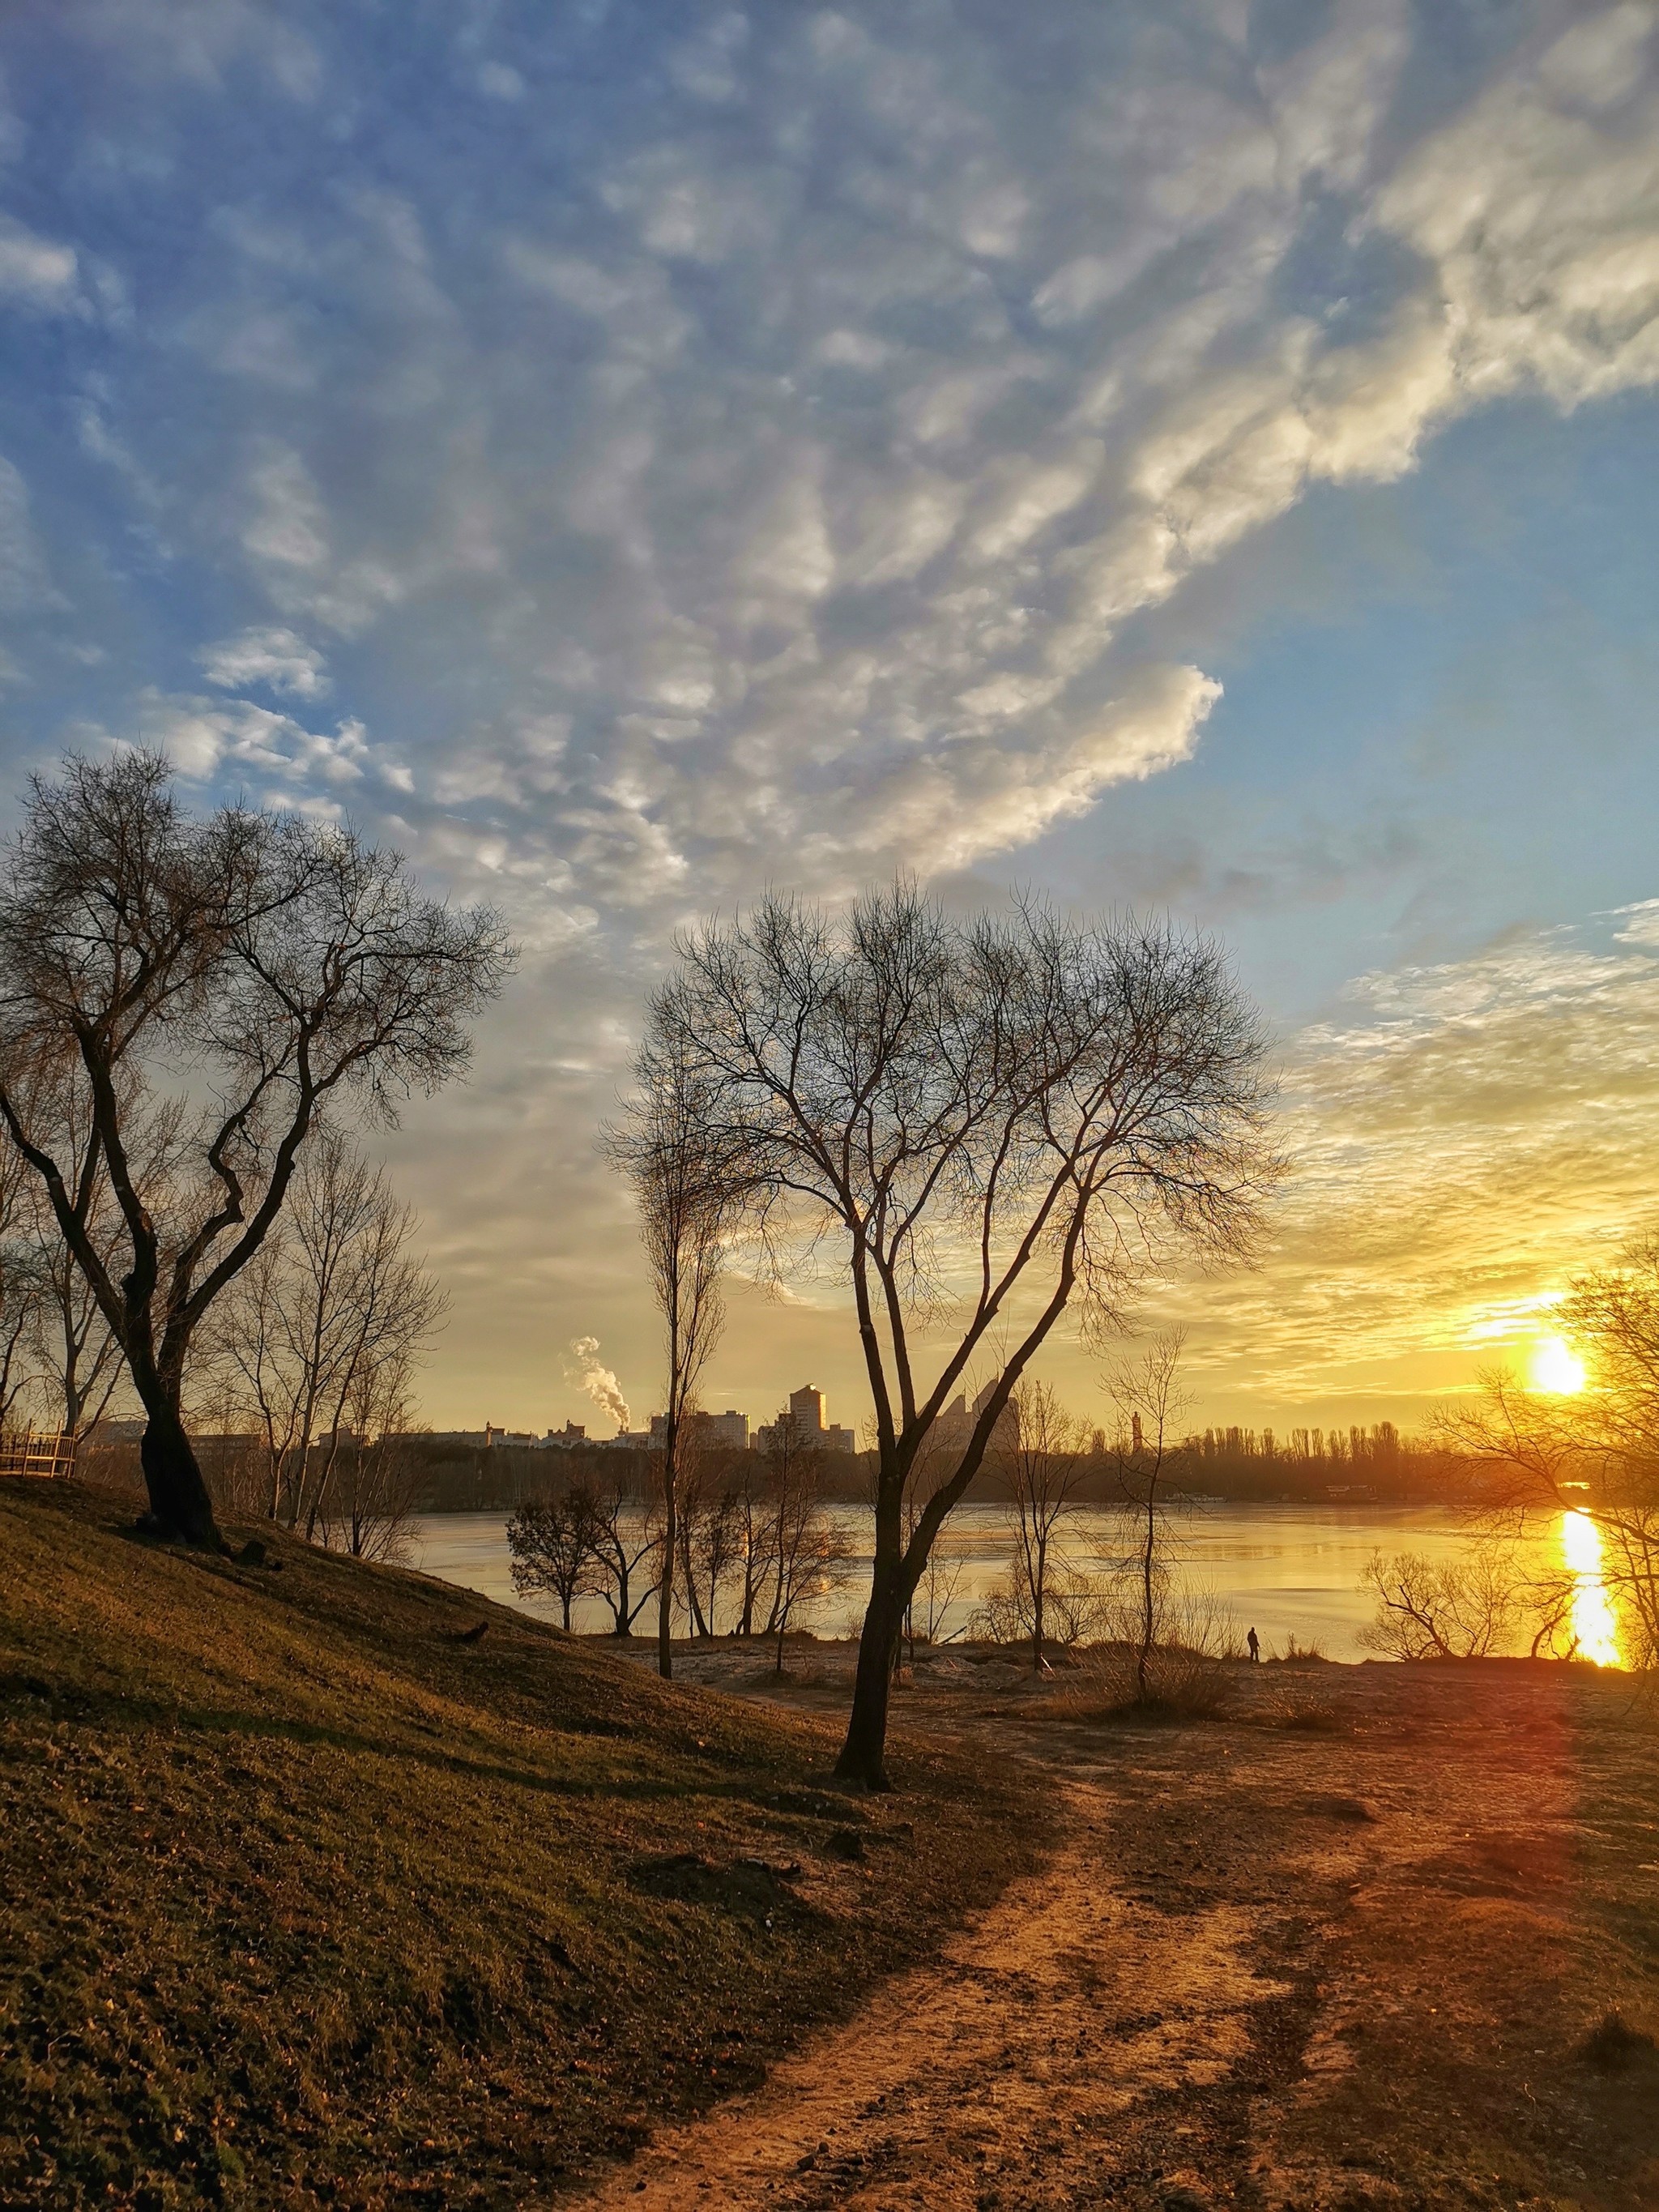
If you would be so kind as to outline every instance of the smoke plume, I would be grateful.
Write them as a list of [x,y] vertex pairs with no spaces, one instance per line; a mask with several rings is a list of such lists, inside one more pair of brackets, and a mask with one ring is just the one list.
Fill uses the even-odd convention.
[[613,1416],[621,1432],[630,1426],[629,1407],[622,1393],[616,1375],[599,1361],[599,1340],[591,1336],[580,1336],[571,1340],[571,1351],[579,1364],[580,1384],[597,1406]]

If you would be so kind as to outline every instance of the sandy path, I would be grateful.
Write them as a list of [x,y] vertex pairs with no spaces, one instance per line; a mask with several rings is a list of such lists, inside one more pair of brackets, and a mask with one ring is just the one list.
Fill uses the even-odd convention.
[[[1252,2012],[1285,1991],[1254,1973],[1249,1958],[1254,1916],[1232,1902],[1166,1914],[1121,1893],[1109,1870],[1113,1802],[1099,1784],[1076,1778],[1066,1784],[1074,1825],[1066,1850],[1040,1875],[1016,1887],[936,1960],[885,1987],[853,2024],[823,2036],[776,2069],[762,2090],[657,2140],[578,2203],[595,2212],[695,2207],[860,2207],[866,2212],[950,2212],[978,2206],[1058,2206],[1096,2200],[1107,2172],[1135,2172],[1166,2191],[1202,2177],[1185,2156],[1192,2093],[1222,2080],[1250,2050]],[[1133,2118],[1153,2118],[1162,2100],[1168,2106],[1150,2146]]]

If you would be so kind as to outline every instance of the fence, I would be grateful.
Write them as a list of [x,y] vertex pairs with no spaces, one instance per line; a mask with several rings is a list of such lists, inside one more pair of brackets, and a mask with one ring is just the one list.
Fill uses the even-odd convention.
[[76,1447],[75,1435],[68,1431],[36,1432],[31,1428],[22,1431],[0,1432],[0,1475],[27,1475],[53,1479],[68,1478],[73,1472]]

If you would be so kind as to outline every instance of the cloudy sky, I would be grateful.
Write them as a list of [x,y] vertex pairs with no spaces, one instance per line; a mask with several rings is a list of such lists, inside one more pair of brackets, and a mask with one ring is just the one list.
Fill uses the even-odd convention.
[[[1029,884],[1077,906],[1161,906],[1224,935],[1277,1036],[1294,1175],[1255,1274],[1156,1291],[1146,1316],[1188,1321],[1201,1412],[1260,1423],[1413,1417],[1507,1342],[1523,1349],[1571,1273],[1655,1210],[1659,1039],[1659,6],[1520,0],[896,0],[840,9],[623,0],[14,0],[0,26],[0,647],[9,784],[66,745],[161,744],[201,803],[238,793],[354,819],[404,848],[434,884],[503,908],[525,952],[466,1089],[413,1109],[387,1149],[455,1303],[425,1394],[436,1424],[581,1419],[569,1340],[596,1335],[638,1415],[653,1398],[654,1339],[626,1210],[592,1148],[675,926],[772,882],[834,899],[904,866],[964,906]],[[862,1413],[852,1337],[823,1284],[778,1302],[741,1290],[712,1395],[761,1415],[810,1375],[842,1419]],[[1089,1363],[1063,1347],[1054,1370],[1090,1403]]]

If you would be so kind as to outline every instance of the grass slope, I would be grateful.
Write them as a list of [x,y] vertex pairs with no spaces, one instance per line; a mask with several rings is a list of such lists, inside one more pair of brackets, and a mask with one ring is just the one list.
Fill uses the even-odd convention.
[[131,1533],[130,1497],[0,1480],[0,2203],[23,2205],[528,2206],[672,2116],[757,2080],[769,2059],[1030,1863],[1042,1826],[1016,1792],[914,1745],[902,1755],[907,1790],[898,1801],[851,1800],[825,1787],[835,1738],[827,1726],[659,1684],[642,1669],[447,1585],[325,1555],[261,1532],[278,1568],[158,1549]]

